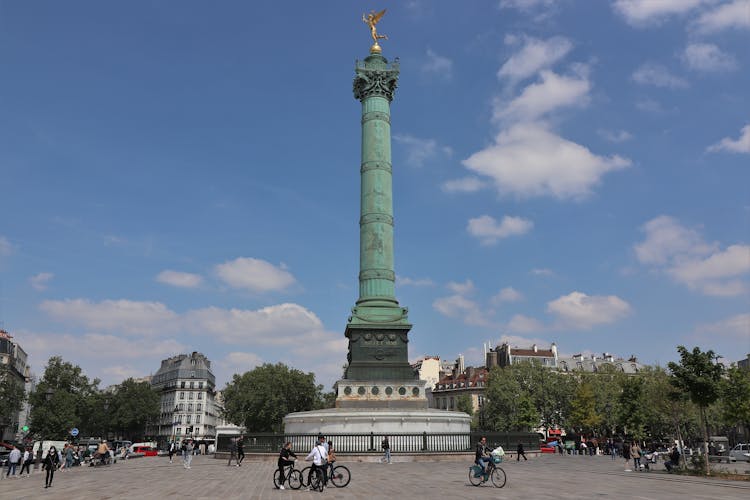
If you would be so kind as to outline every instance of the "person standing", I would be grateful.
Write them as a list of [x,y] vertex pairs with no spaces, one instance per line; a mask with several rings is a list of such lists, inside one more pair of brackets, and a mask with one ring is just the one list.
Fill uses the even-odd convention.
[[230,454],[230,455],[227,466],[231,465],[233,459],[235,460],[237,468],[238,466],[239,468],[239,462],[237,458],[237,439],[233,438],[230,438],[229,448]]
[[640,471],[641,459],[641,449],[637,443],[633,442],[631,445],[630,453],[633,460],[634,466],[634,471]]
[[70,445],[66,445],[65,450],[65,468],[67,469],[73,466],[74,458],[74,454],[73,445],[68,444]]
[[237,449],[237,467],[241,466],[242,462],[243,461],[245,456],[244,451],[244,445],[243,436],[240,436],[237,441],[236,447]]
[[523,456],[523,457],[526,462],[527,458],[524,450],[523,443],[519,442],[517,448],[517,461],[520,461],[520,457]]
[[291,442],[287,441],[284,445],[280,451],[279,457],[277,462],[279,474],[279,489],[283,490],[285,489],[283,485],[286,479],[284,473],[284,467],[294,464],[294,461],[289,458],[293,456],[296,460],[296,454],[291,451]]
[[21,470],[19,476],[23,476],[23,471],[26,470],[27,478],[30,474],[30,466],[33,461],[33,456],[29,448],[30,447],[26,447],[23,454],[22,459],[22,465]]
[[388,436],[384,436],[384,437],[381,443],[381,446],[384,451],[384,455],[382,461],[383,463],[387,463],[390,464],[391,462],[391,451]]
[[21,461],[21,453],[17,446],[13,446],[13,448],[8,457],[8,469],[6,475],[7,478],[10,475],[16,477],[16,469],[18,465]]
[[313,462],[308,478],[308,484],[310,484],[310,490],[313,490],[311,479],[313,473],[317,470],[321,471],[325,488],[326,482],[326,474],[325,474],[328,457],[326,448],[326,444],[324,436],[320,435],[318,441],[311,451],[307,456],[305,460],[309,461],[312,460]]
[[45,482],[45,488],[51,487],[55,471],[59,464],[59,458],[57,450],[54,446],[50,446],[46,456],[43,460],[43,467],[46,471]]

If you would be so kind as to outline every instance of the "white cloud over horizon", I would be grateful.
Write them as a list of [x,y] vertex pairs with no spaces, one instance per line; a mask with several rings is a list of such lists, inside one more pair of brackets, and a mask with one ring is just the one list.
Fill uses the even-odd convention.
[[223,282],[232,287],[245,289],[255,292],[261,292],[283,291],[296,283],[294,276],[286,270],[285,265],[275,266],[265,260],[247,257],[241,257],[215,266],[216,273]]
[[482,216],[470,219],[467,225],[467,230],[470,235],[479,239],[483,245],[491,245],[496,243],[499,239],[526,234],[531,231],[534,225],[532,221],[521,217],[509,216],[504,216],[500,222],[488,215],[482,215]]
[[693,70],[713,73],[731,71],[737,69],[738,65],[736,58],[729,54],[722,52],[716,45],[708,43],[691,43],[685,49],[682,56],[688,67]]
[[[567,37],[555,36],[545,40],[529,37],[523,37],[523,45],[520,50],[506,60],[497,72],[498,79],[502,80],[506,79],[513,83],[520,81],[535,75],[541,70],[551,67],[566,56],[574,48],[572,43]],[[506,38],[506,44],[515,43],[516,37]]]
[[641,27],[658,24],[671,17],[685,15],[704,4],[713,0],[615,0],[612,6],[616,13],[622,16],[629,25],[636,27]]
[[684,227],[673,217],[662,215],[648,221],[640,228],[645,234],[644,241],[634,246],[637,259],[643,264],[651,266],[670,276],[677,282],[705,295],[730,297],[740,295],[747,292],[746,282],[742,280],[742,276],[750,272],[750,244],[735,244],[722,249],[718,242],[706,242],[697,231]]
[[200,275],[189,273],[170,270],[164,270],[157,275],[156,280],[158,282],[182,288],[195,288],[201,285],[203,279]]
[[683,78],[674,75],[663,65],[651,62],[648,62],[643,64],[632,73],[631,78],[634,82],[643,85],[648,85],[673,89],[684,88],[688,87],[689,83]]
[[632,308],[627,302],[616,296],[590,296],[581,292],[576,291],[549,302],[547,306],[547,311],[557,317],[560,327],[571,328],[579,328],[585,330],[589,330],[595,326],[612,323],[630,314]]
[[447,146],[442,146],[434,139],[423,139],[407,134],[394,134],[393,138],[395,142],[402,145],[405,149],[407,153],[407,163],[412,166],[417,167],[422,167],[427,161],[442,157],[448,158],[452,156],[452,149]]
[[722,139],[718,142],[706,148],[708,152],[718,152],[743,153],[750,153],[750,123],[741,129],[739,138],[737,140],[727,137]]
[[426,61],[422,64],[421,69],[422,72],[429,75],[436,75],[442,79],[449,80],[452,78],[453,64],[452,60],[444,56],[442,56],[436,53],[429,47],[426,51]]
[[691,25],[700,33],[714,33],[729,29],[750,29],[750,0],[734,0],[729,2],[716,5],[716,7],[702,13]]
[[43,291],[47,289],[50,281],[54,278],[54,274],[46,272],[41,272],[28,279],[32,287],[33,288],[38,291]]

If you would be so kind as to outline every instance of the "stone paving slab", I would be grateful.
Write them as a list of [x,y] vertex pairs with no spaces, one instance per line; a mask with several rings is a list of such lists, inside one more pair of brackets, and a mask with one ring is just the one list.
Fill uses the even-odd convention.
[[171,464],[166,457],[146,457],[97,468],[81,467],[56,472],[53,487],[44,490],[44,472],[34,471],[30,477],[10,478],[0,480],[0,499],[74,498],[119,499],[183,498],[200,499],[309,499],[326,497],[330,499],[421,498],[434,500],[438,497],[467,499],[498,498],[526,498],[586,499],[604,497],[654,500],[661,499],[750,499],[750,482],[720,480],[667,474],[662,471],[644,472],[629,472],[623,459],[613,461],[608,457],[596,457],[547,455],[527,462],[506,461],[502,465],[508,477],[506,488],[497,489],[490,485],[475,487],[468,482],[469,463],[436,462],[432,463],[416,462],[385,464],[340,461],[351,469],[351,484],[343,489],[329,488],[322,492],[275,490],[272,480],[275,464],[268,461],[245,461],[242,467],[227,466],[225,461],[203,456],[195,456],[191,470],[186,470],[178,459]]

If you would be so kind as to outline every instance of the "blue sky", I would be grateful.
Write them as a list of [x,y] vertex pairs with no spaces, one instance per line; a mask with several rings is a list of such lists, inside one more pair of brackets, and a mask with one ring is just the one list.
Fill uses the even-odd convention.
[[713,349],[732,362],[750,352],[750,69],[748,0],[627,0],[587,2],[568,0],[504,0],[488,2],[409,1],[405,2],[0,2],[0,321],[28,352],[38,374],[51,354],[60,354],[108,384],[156,371],[161,359],[180,352],[201,351],[213,361],[219,384],[259,363],[280,361],[315,373],[328,386],[339,377],[346,352],[344,324],[357,297],[360,105],[352,96],[354,62],[366,56],[371,40],[360,15],[368,9],[389,8],[378,29],[391,38],[381,44],[386,58],[401,58],[400,84],[392,108],[397,298],[411,310],[410,356],[433,355],[480,364],[483,342],[505,339],[520,346],[556,342],[563,353],[606,351],[659,364],[675,359],[677,344]]

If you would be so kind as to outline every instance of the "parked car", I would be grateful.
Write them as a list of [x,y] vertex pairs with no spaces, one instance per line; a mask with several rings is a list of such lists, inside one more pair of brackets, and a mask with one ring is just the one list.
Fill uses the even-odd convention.
[[744,443],[746,444],[740,443],[735,446],[729,453],[731,457],[738,461],[750,461],[750,444]]
[[541,443],[540,445],[540,449],[541,453],[546,454],[555,454],[556,452],[556,448],[552,446],[551,447],[549,443]]
[[158,448],[151,446],[133,446],[133,453],[137,455],[146,456],[158,456]]

